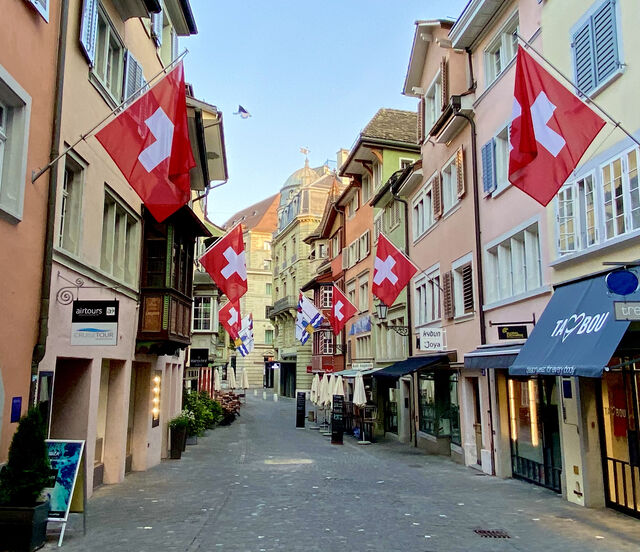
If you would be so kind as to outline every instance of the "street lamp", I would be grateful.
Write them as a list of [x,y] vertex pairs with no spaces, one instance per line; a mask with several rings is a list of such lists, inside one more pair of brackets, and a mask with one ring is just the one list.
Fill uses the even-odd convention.
[[376,305],[377,315],[378,319],[382,321],[386,320],[388,310],[388,306],[381,301]]
[[376,305],[377,316],[384,326],[388,328],[392,329],[397,333],[402,336],[407,336],[409,333],[409,326],[402,326],[394,324],[390,326],[386,321],[388,310],[388,306],[381,301]]

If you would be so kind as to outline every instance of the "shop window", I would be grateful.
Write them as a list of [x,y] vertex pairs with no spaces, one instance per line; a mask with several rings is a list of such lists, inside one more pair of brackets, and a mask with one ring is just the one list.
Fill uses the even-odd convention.
[[453,444],[461,445],[458,391],[458,374],[447,370],[437,370],[428,372],[420,372],[418,376],[419,406],[419,430],[437,437],[450,437]]

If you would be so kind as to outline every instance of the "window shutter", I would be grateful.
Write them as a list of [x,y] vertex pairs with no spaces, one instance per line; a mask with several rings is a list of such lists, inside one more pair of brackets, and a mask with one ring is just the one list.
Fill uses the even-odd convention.
[[494,159],[494,140],[492,139],[481,148],[481,154],[483,170],[483,189],[485,193],[490,193],[496,189],[496,171]]
[[464,172],[464,160],[463,149],[464,148],[460,147],[456,154],[456,167],[457,189],[457,196],[459,199],[463,197],[466,191],[465,187]]
[[152,14],[152,24],[151,33],[155,40],[157,46],[160,47],[162,44],[163,18],[163,14],[161,10],[159,13]]
[[595,87],[596,81],[594,66],[593,37],[591,22],[588,21],[574,34],[572,44],[576,79],[576,83],[581,92],[587,93]]
[[432,188],[433,212],[434,221],[435,220],[439,219],[442,214],[443,208],[442,202],[441,187],[441,176],[439,172],[433,177]]
[[417,140],[418,144],[422,144],[424,141],[425,135],[424,137],[425,113],[425,100],[423,96],[419,102],[418,106],[417,123]]
[[364,257],[365,256],[369,255],[370,251],[370,232],[368,229],[365,233],[365,244],[366,252],[364,253]]
[[382,228],[383,216],[380,216],[374,220],[374,239],[377,240],[379,236],[382,231]]
[[345,248],[342,249],[342,269],[346,269],[349,268],[349,249],[345,247]]
[[450,319],[454,317],[454,308],[452,288],[452,275],[451,271],[448,271],[443,274],[442,278],[443,300],[443,315],[446,319]]
[[462,282],[463,298],[464,314],[474,312],[473,280],[472,275],[472,268],[471,264],[462,267]]
[[97,34],[98,12],[98,0],[83,0],[83,5],[81,26],[80,35],[80,42],[83,50],[91,66],[94,66]]
[[615,0],[608,0],[593,16],[593,29],[595,49],[595,69],[597,85],[603,81],[617,70],[619,66],[616,25],[615,18]]
[[448,68],[447,59],[444,55],[441,60],[440,66],[441,78],[441,110],[444,111],[449,101],[448,74]]
[[125,100],[133,100],[140,94],[134,95],[145,83],[141,66],[128,50],[125,55],[125,69],[124,92],[124,96]]
[[178,36],[176,32],[172,29],[171,34],[171,45],[172,61],[176,59],[177,59],[179,52],[178,53],[179,47]]

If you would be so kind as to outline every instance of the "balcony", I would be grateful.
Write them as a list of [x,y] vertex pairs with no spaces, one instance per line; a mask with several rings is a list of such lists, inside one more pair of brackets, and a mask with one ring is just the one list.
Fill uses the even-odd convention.
[[268,314],[268,318],[272,319],[276,315],[287,310],[292,309],[297,309],[298,297],[290,295],[277,300]]
[[190,344],[191,309],[192,303],[191,299],[172,289],[157,290],[143,289],[141,293],[141,307],[142,315],[139,321],[136,349],[136,353],[157,354],[174,354],[177,349],[183,349]]

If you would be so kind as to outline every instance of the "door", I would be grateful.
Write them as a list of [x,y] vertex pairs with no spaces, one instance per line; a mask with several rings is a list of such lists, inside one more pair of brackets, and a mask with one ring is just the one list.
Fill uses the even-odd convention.
[[474,406],[474,421],[473,425],[474,429],[476,450],[476,462],[480,467],[482,464],[482,436],[481,413],[480,401],[479,382],[479,378],[475,377],[471,379],[472,383]]

